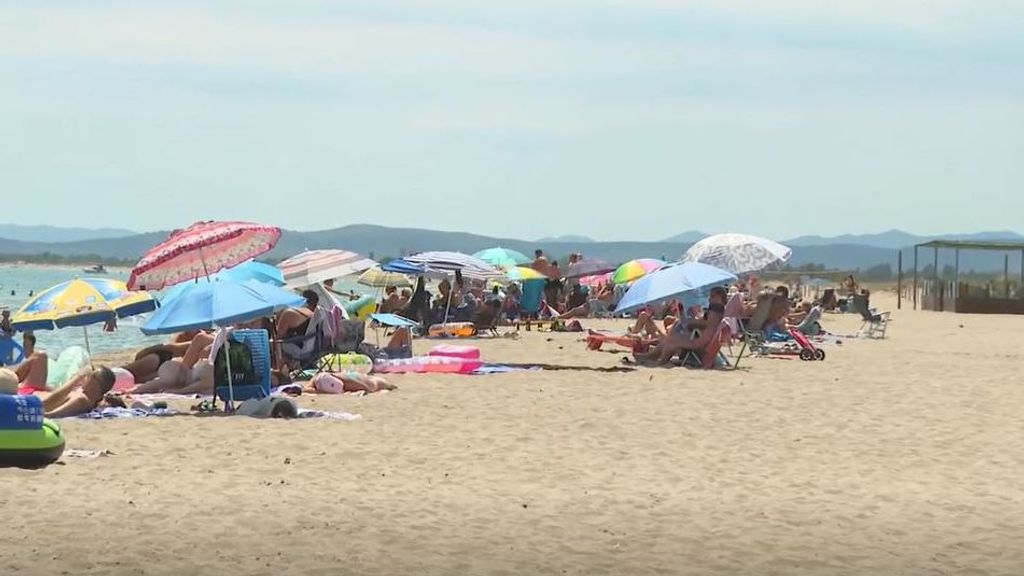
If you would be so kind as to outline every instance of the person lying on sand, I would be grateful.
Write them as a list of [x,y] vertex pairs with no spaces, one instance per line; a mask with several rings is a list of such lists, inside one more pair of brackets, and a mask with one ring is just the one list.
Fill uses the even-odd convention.
[[388,383],[383,377],[363,374],[353,371],[332,373],[326,372],[319,373],[309,381],[295,383],[302,386],[303,392],[312,393],[326,393],[330,394],[355,393],[361,392],[367,394],[383,391],[397,390],[397,386]]
[[108,367],[101,367],[81,372],[60,388],[52,392],[38,391],[34,393],[43,401],[44,415],[49,418],[59,418],[76,416],[90,412],[99,406],[113,387],[116,377]]
[[[660,342],[645,353],[638,353],[634,355],[637,362],[645,365],[658,366],[667,365],[674,356],[686,350],[704,350],[718,331],[714,329],[723,321],[727,295],[725,289],[716,286],[710,292],[708,309],[703,319],[689,322],[685,321],[675,321],[668,333]],[[700,329],[700,333],[697,337],[692,336],[692,331]]]
[[[213,365],[208,360],[214,335],[205,332],[195,335],[180,359],[170,359],[158,365],[155,375],[149,379],[140,382],[127,392],[131,394],[171,393],[180,394],[212,394],[214,389]],[[124,367],[130,372],[137,368],[140,362],[149,362],[150,354]]]

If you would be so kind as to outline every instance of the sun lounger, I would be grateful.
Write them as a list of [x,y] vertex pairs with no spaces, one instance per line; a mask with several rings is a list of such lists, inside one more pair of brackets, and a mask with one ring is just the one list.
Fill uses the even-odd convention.
[[887,311],[880,312],[871,310],[869,303],[868,297],[864,295],[855,295],[852,299],[852,304],[855,312],[861,315],[863,321],[857,336],[861,337],[881,339],[885,337],[891,313]]
[[635,352],[644,352],[654,343],[658,340],[654,338],[642,338],[616,334],[608,332],[589,330],[587,338],[587,347],[592,350],[600,350],[604,344],[610,344],[619,346]]

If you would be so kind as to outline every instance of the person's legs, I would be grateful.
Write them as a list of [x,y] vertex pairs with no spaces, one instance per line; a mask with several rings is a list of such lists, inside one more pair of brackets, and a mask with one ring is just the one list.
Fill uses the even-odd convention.
[[400,327],[395,332],[385,347],[387,349],[396,349],[412,345],[412,338],[411,333],[407,327]]
[[45,390],[48,373],[48,356],[43,352],[35,352],[15,369],[18,380],[21,385],[31,387],[38,390]]
[[215,337],[212,334],[201,332],[194,337],[188,347],[181,359],[185,367],[190,368],[195,365],[200,360],[204,358],[209,354],[208,349],[212,344]]

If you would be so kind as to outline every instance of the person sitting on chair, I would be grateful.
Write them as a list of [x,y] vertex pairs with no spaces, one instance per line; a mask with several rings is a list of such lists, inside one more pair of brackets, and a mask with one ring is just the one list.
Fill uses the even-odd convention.
[[[710,291],[708,308],[703,319],[689,322],[685,320],[679,320],[674,323],[666,336],[646,353],[635,353],[636,362],[648,365],[659,366],[667,364],[676,355],[688,350],[704,350],[718,333],[717,329],[724,317],[727,294],[725,289],[721,287],[715,287]],[[698,330],[699,334],[694,337],[693,332]]]
[[290,308],[283,311],[279,314],[276,320],[276,334],[277,338],[282,340],[297,336],[305,335],[308,326],[319,303],[319,296],[313,290],[306,290],[301,293],[307,302],[304,308]]

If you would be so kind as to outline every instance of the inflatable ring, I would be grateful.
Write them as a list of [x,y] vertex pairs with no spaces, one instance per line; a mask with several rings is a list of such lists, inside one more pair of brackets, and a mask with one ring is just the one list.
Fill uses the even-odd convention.
[[44,466],[53,463],[61,457],[65,448],[65,437],[59,425],[49,419],[45,419],[40,428],[31,430],[0,430],[0,467],[20,467],[31,468]]

